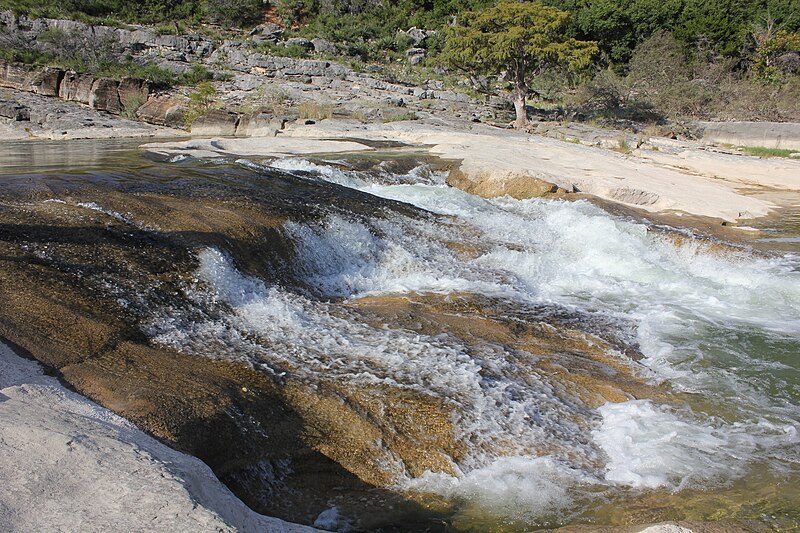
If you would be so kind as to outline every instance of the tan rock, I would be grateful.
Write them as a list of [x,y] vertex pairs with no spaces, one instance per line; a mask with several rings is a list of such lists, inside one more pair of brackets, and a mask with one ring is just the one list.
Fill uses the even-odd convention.
[[89,106],[101,111],[106,111],[115,114],[119,114],[122,110],[122,105],[118,91],[119,85],[118,81],[108,78],[99,78],[94,81],[89,97]]
[[240,115],[234,112],[218,109],[214,109],[194,121],[191,126],[191,134],[201,136],[232,136],[236,135]]
[[87,104],[89,104],[93,86],[95,82],[94,76],[87,74],[79,74],[69,70],[65,75],[61,83],[59,91],[59,97],[65,100]]
[[167,96],[158,96],[156,97],[151,97],[137,110],[136,115],[138,119],[152,124],[162,125],[175,128],[184,128],[185,124],[185,115],[188,110],[188,100],[184,98]]

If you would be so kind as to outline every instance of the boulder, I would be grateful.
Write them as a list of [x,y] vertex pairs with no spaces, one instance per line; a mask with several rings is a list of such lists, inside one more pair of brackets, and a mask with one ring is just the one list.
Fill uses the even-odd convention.
[[260,112],[256,112],[251,114],[242,115],[238,121],[235,134],[239,136],[266,137],[271,137],[276,136],[278,131],[282,130],[285,124],[285,120],[276,117],[270,113]]
[[334,55],[338,52],[336,45],[329,41],[325,39],[320,38],[316,38],[311,40],[315,53]]
[[119,82],[118,90],[119,100],[123,107],[136,105],[140,105],[147,101],[151,86],[149,81],[138,78],[124,77]]
[[284,31],[282,27],[276,24],[267,22],[253,28],[249,35],[252,37],[259,37],[264,40],[273,42],[274,43],[278,41],[282,35]]
[[788,73],[796,73],[800,72],[800,51],[789,51],[777,56],[774,60],[774,65],[783,72]]
[[14,121],[30,121],[30,109],[27,107],[17,102],[9,101],[0,101],[0,117],[8,118]]
[[60,85],[58,96],[64,100],[77,102],[89,105],[93,85],[95,81],[94,76],[87,74],[79,74],[73,71],[68,71],[65,74]]
[[192,135],[205,136],[234,136],[237,132],[237,126],[240,119],[240,114],[233,112],[219,109],[215,109],[210,111],[205,115],[198,118],[191,124],[191,131]]
[[136,112],[136,117],[140,120],[153,124],[166,126],[176,128],[185,128],[185,115],[188,109],[188,100],[166,96],[150,97]]
[[20,90],[27,90],[27,81],[30,74],[30,67],[20,63],[13,63],[0,61],[0,86]]
[[310,40],[305,38],[297,37],[288,39],[283,43],[285,47],[296,46],[308,51],[315,50],[315,47]]
[[29,78],[28,86],[30,91],[45,96],[58,96],[59,92],[60,84],[64,77],[64,71],[57,68],[44,67],[33,72]]
[[119,94],[119,82],[109,78],[99,78],[93,83],[89,99],[89,105],[93,108],[102,111],[106,111],[115,114],[119,114],[122,110],[122,105]]

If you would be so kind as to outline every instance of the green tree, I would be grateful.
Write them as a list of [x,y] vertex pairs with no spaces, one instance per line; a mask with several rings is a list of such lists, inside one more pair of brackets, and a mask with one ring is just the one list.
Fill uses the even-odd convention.
[[597,49],[595,42],[585,42],[566,37],[564,31],[569,16],[567,12],[534,2],[520,2],[516,0],[502,0],[493,6],[482,11],[468,12],[461,15],[457,24],[446,29],[446,43],[441,58],[450,65],[475,74],[503,74],[514,86],[513,101],[516,113],[515,127],[522,128],[528,123],[525,102],[530,90],[530,81],[548,69],[560,67],[579,68],[588,65]]

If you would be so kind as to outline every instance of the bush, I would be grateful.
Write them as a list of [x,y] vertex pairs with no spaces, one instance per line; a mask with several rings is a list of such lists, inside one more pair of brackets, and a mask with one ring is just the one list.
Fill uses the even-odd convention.
[[232,27],[251,26],[259,23],[262,19],[265,6],[263,0],[203,0],[203,12],[206,19],[223,25]]
[[136,119],[136,112],[147,100],[146,96],[139,94],[134,94],[122,100],[122,108],[121,115],[126,118],[133,120]]

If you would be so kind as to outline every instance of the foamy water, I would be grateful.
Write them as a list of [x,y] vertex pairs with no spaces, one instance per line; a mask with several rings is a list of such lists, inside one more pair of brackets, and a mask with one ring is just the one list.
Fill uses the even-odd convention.
[[[567,517],[599,487],[680,490],[720,486],[746,474],[753,463],[768,462],[776,470],[797,467],[800,371],[800,261],[794,256],[764,258],[745,251],[712,251],[706,243],[689,238],[679,245],[648,226],[612,217],[587,202],[500,199],[484,200],[445,186],[443,177],[422,166],[405,175],[358,172],[296,159],[272,161],[272,168],[303,173],[380,197],[406,202],[436,215],[416,218],[393,215],[367,221],[335,212],[317,224],[289,222],[283,229],[296,245],[297,269],[309,286],[305,293],[267,285],[238,272],[229,258],[215,248],[201,251],[197,283],[189,296],[204,305],[224,305],[232,312],[198,324],[176,314],[154,320],[151,333],[157,342],[213,357],[243,358],[271,372],[290,372],[310,381],[330,379],[405,387],[445,399],[457,414],[458,437],[471,444],[468,457],[454,465],[456,476],[430,472],[416,479],[399,467],[395,482],[406,489],[436,492],[448,498],[473,502],[513,518],[535,521],[555,515]],[[556,305],[613,323],[616,335],[638,345],[645,359],[634,365],[642,377],[703,398],[703,409],[636,399],[591,409],[540,374],[518,375],[514,354],[499,347],[468,348],[449,335],[424,336],[399,328],[371,326],[335,302],[341,299],[416,292],[479,294],[527,305]],[[387,450],[386,465],[402,464]],[[470,247],[475,253],[459,254],[457,248]],[[262,164],[240,161],[257,170]]]

